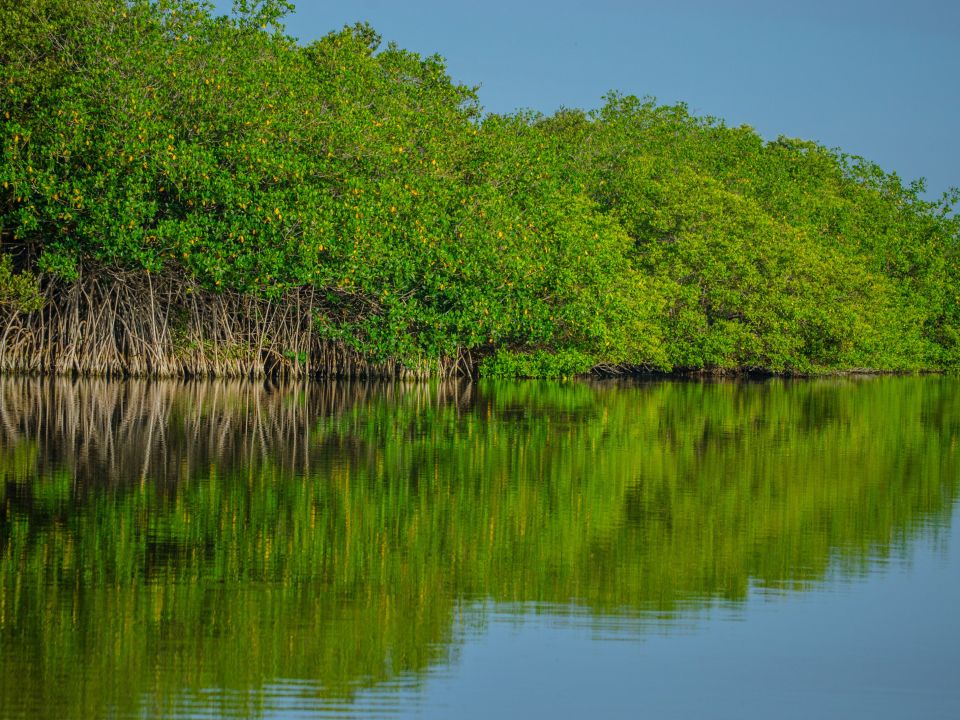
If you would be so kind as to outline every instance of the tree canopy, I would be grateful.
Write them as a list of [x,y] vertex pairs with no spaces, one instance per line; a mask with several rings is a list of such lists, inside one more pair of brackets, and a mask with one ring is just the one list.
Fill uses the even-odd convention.
[[0,0],[0,243],[18,272],[0,272],[0,313],[38,312],[36,295],[47,282],[71,283],[100,270],[189,280],[204,292],[277,300],[308,287],[321,298],[310,319],[318,334],[374,360],[407,363],[469,351],[493,374],[565,374],[600,367],[675,369],[753,369],[788,373],[844,369],[939,369],[960,364],[960,223],[953,211],[956,191],[935,202],[874,164],[810,142],[781,138],[769,143],[752,130],[646,99],[613,94],[595,111],[563,110],[554,114],[484,115],[474,90],[450,79],[443,60],[385,45],[370,26],[356,24],[304,45],[287,36],[281,23],[289,2],[241,0],[230,17],[217,16],[208,4],[191,0]]

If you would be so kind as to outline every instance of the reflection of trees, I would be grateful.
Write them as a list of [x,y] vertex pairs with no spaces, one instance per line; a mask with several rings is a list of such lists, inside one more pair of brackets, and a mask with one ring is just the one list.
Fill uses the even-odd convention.
[[44,476],[47,467],[67,469],[78,483],[101,489],[106,485],[127,484],[141,478],[169,482],[190,478],[216,464],[222,472],[268,460],[285,473],[298,474],[309,472],[312,457],[325,454],[324,448],[311,445],[309,434],[314,420],[378,398],[387,401],[397,395],[409,396],[407,402],[467,402],[472,386],[456,382],[438,384],[428,398],[429,386],[397,382],[322,382],[278,388],[252,382],[118,382],[90,380],[75,382],[60,378],[46,379],[5,379],[0,386],[0,444],[11,448],[28,439],[45,447],[37,473]]
[[[256,688],[272,677],[315,678],[333,695],[406,672],[419,672],[451,652],[457,602],[482,596],[510,602],[571,603],[598,613],[674,612],[744,596],[751,582],[784,588],[816,581],[836,557],[850,570],[906,542],[934,516],[945,517],[957,490],[956,444],[960,431],[960,386],[937,378],[747,384],[662,383],[643,385],[312,385],[279,391],[248,384],[153,384],[10,380],[0,383],[0,630],[2,698],[32,691],[56,714],[83,714],[130,695],[126,683],[161,700],[180,687]],[[41,682],[60,665],[88,669],[83,705],[76,686]]]

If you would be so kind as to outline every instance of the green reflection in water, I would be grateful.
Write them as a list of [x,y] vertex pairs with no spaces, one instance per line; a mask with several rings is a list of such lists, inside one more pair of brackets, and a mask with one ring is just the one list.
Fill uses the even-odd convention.
[[424,385],[314,385],[277,391],[246,384],[128,383],[2,380],[0,389],[0,709],[53,717],[169,712],[182,694],[216,688],[242,691],[226,713],[256,714],[266,701],[259,690],[278,677],[310,680],[319,700],[349,699],[356,689],[423,672],[433,664],[455,661],[465,602],[487,599],[508,603],[542,603],[590,617],[637,616],[667,620],[746,596],[751,585],[797,591],[823,579],[828,567],[859,574],[927,529],[945,525],[957,492],[960,382],[939,377],[803,382],[725,383]]

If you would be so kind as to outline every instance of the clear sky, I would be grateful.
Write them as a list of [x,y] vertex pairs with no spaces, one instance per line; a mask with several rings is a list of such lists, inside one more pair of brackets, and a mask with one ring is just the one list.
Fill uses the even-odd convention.
[[[596,108],[607,91],[654,96],[661,102],[685,101],[695,113],[714,115],[734,125],[748,123],[769,140],[781,135],[809,139],[867,157],[908,181],[925,176],[931,198],[960,181],[960,0],[647,0],[486,0],[479,2],[448,0],[298,0],[296,14],[287,20],[287,32],[307,42],[344,25],[366,20],[388,41],[425,55],[442,54],[455,81],[480,86],[479,96],[486,111],[504,113],[525,108],[551,113],[560,107]],[[228,11],[232,0],[215,0],[217,9]]]

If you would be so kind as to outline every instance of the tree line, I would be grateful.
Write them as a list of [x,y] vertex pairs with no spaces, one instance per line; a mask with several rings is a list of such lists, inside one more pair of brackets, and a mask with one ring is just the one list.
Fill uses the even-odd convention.
[[647,98],[610,94],[599,109],[501,115],[483,113],[474,89],[452,81],[442,60],[386,45],[370,26],[356,24],[304,45],[284,33],[285,1],[237,2],[231,16],[217,16],[208,4],[191,0],[1,0],[0,5],[0,370],[125,375],[384,375],[466,374],[553,376],[591,371],[687,370],[810,373],[849,370],[943,370],[960,364],[960,221],[954,213],[956,189],[937,201],[926,200],[922,183],[907,184],[864,159],[797,139],[764,140],[755,131]]

